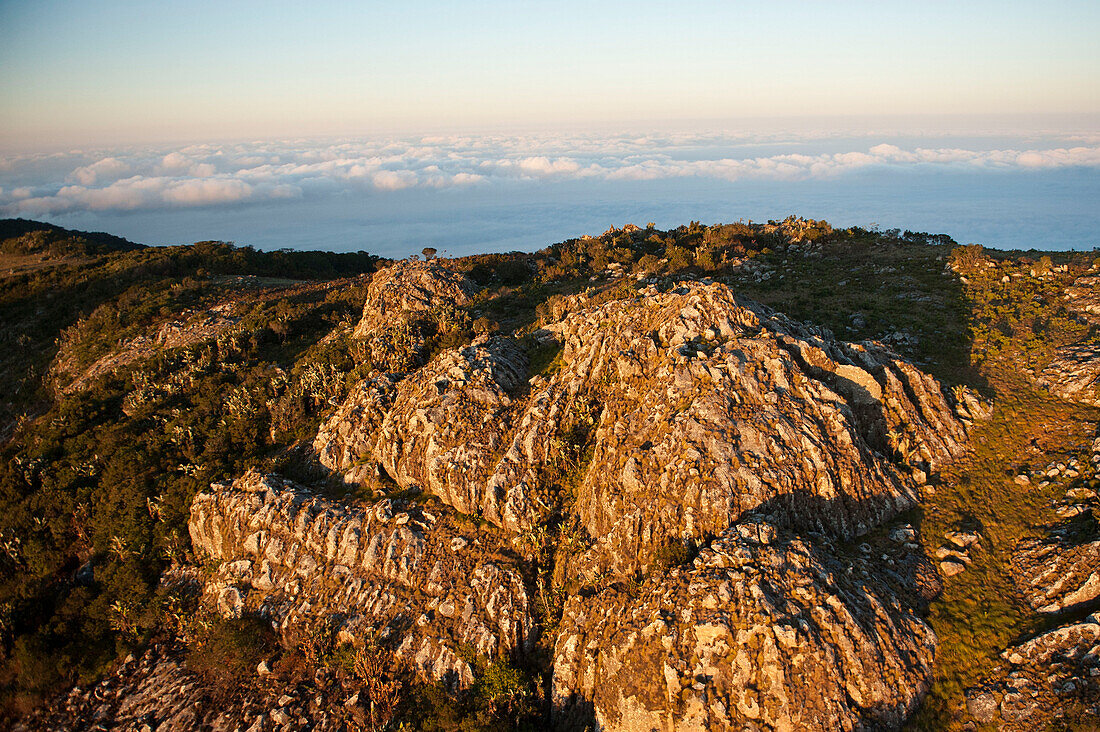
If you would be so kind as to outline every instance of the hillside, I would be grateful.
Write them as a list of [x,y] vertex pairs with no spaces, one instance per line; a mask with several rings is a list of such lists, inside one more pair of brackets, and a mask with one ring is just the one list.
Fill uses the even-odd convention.
[[486,729],[792,729],[1087,728],[1100,716],[1100,532],[1094,515],[1100,466],[1100,261],[1093,254],[985,251],[935,234],[847,229],[792,217],[780,222],[615,229],[526,253],[389,262],[364,253],[261,252],[217,242],[157,248],[20,220],[0,222],[0,373],[7,395],[0,407],[0,678],[4,719],[27,729],[81,728],[109,719],[122,729]]

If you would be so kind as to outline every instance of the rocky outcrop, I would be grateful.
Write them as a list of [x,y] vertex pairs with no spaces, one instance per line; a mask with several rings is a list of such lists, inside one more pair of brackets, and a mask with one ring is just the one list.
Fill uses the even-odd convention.
[[1100,406],[1100,343],[1080,343],[1056,350],[1055,357],[1038,375],[1038,383],[1048,389],[1051,393],[1064,399],[1094,406]]
[[1047,527],[1044,535],[1021,540],[1013,551],[1011,567],[1017,590],[1032,609],[1062,624],[1006,649],[1001,654],[1004,664],[992,669],[983,683],[967,691],[967,710],[976,720],[1007,730],[1029,730],[1049,725],[1052,720],[1061,720],[1057,726],[1071,729],[1086,728],[1100,716],[1100,612],[1082,617],[1100,604],[1100,528],[1094,515],[1100,463],[1100,436],[1091,444],[1091,454],[1087,462],[1074,457],[1037,469],[1030,475],[1017,475],[1017,484],[1024,485],[1037,478],[1039,490],[1054,488],[1065,492],[1065,499],[1051,506],[1058,520]]
[[[1100,406],[1100,344],[1093,339],[1087,339],[1081,342],[1059,348],[1055,353],[1053,360],[1039,372],[1036,379],[1039,385],[1048,389],[1051,393],[1064,399],[1094,406]],[[1067,310],[1082,322],[1093,326],[1092,331],[1100,324],[1100,276],[1094,275],[1094,266],[1089,272],[1078,277],[1066,287],[1063,294]]]
[[[1074,719],[1086,724],[1080,729],[1089,729],[1086,719],[1093,723],[1100,712],[1100,613],[1094,613],[1080,622],[1067,624],[1041,634],[1004,651],[1001,656],[1005,663],[993,671],[994,679],[967,691],[967,709],[975,719],[1003,730],[1032,730],[1048,726],[1053,720]],[[1078,728],[1073,721],[1064,728]]]
[[668,540],[700,540],[720,534],[747,511],[765,512],[786,525],[850,539],[916,503],[925,475],[963,448],[967,436],[959,414],[970,417],[964,404],[957,412],[936,382],[874,344],[846,344],[834,340],[828,332],[799,324],[752,303],[739,303],[723,285],[692,284],[666,293],[648,292],[645,296],[575,313],[548,327],[563,341],[562,368],[546,390],[566,403],[597,404],[591,462],[577,491],[577,508],[585,528],[605,546],[610,563],[630,571]]
[[654,551],[673,541],[704,541],[723,532],[747,511],[764,511],[793,526],[850,539],[916,503],[925,476],[965,447],[967,423],[985,415],[985,407],[966,390],[950,396],[932,379],[878,345],[841,343],[825,331],[801,325],[752,303],[738,301],[725,285],[690,283],[663,293],[654,288],[598,306],[576,297],[543,333],[561,344],[558,372],[522,383],[523,358],[502,338],[450,353],[394,388],[377,379],[358,389],[323,428],[314,446],[329,467],[345,470],[362,461],[380,464],[399,486],[427,488],[461,511],[474,512],[511,532],[537,527],[553,510],[555,484],[576,485],[576,510],[587,533],[602,542],[606,567],[623,573],[647,566]]
[[135,732],[145,729],[158,729],[171,732],[203,728],[229,730],[236,726],[236,715],[225,709],[213,709],[205,702],[209,692],[198,684],[196,675],[187,671],[180,655],[170,658],[159,649],[151,649],[139,659],[129,658],[110,674],[88,689],[76,687],[49,706],[24,720],[15,729],[33,730],[94,729],[93,724],[109,723],[113,729]]
[[[364,381],[320,430],[314,444],[323,465],[340,471],[365,463],[368,472],[379,469],[400,486],[426,489],[462,513],[480,515],[496,524],[518,529],[533,523],[538,515],[522,490],[512,490],[501,501],[489,484],[511,429],[516,404],[514,397],[526,388],[527,356],[511,338],[481,338],[470,346],[447,352],[402,380],[386,375]],[[349,477],[363,481],[363,471],[354,471]]]
[[936,643],[932,630],[855,558],[842,562],[830,554],[827,544],[783,532],[765,521],[747,521],[734,526],[700,552],[692,563],[651,578],[634,591],[607,589],[588,597],[578,595],[568,601],[555,651],[554,688],[555,719],[559,726],[579,729],[586,717],[594,716],[600,730],[690,730],[723,729],[827,730],[898,726],[928,690]]
[[1092,603],[1100,601],[1100,525],[1094,512],[1098,504],[1097,489],[1100,485],[1100,435],[1092,441],[1090,459],[1086,463],[1073,458],[1067,462],[1053,463],[1037,473],[1040,488],[1047,488],[1053,481],[1066,498],[1053,506],[1058,522],[1048,527],[1044,535],[1021,540],[1013,553],[1012,569],[1018,590],[1032,608],[1040,613],[1053,614],[1093,607]]
[[[567,596],[553,657],[555,721],[565,728],[595,722],[603,729],[694,729],[750,725],[778,729],[847,729],[900,725],[928,688],[936,639],[917,611],[940,587],[934,568],[920,556],[916,530],[909,524],[843,552],[836,541],[862,536],[918,502],[928,476],[965,449],[970,424],[988,415],[985,405],[964,388],[950,392],[878,343],[839,343],[831,334],[738,299],[723,284],[687,283],[662,292],[655,287],[609,302],[567,299],[534,340],[560,349],[549,372],[530,375],[527,354],[514,338],[481,336],[468,346],[443,352],[420,369],[409,359],[398,369],[374,370],[321,427],[313,446],[322,463],[347,481],[369,484],[380,495],[428,495],[445,505],[428,508],[388,497],[370,506],[340,505],[274,476],[252,473],[195,498],[190,525],[193,544],[222,562],[206,589],[207,601],[227,615],[255,608],[283,628],[319,615],[341,619],[343,637],[376,636],[423,675],[463,689],[475,680],[459,649],[470,646],[486,657],[524,656],[538,632],[513,548],[531,547],[554,564],[533,579],[542,595],[556,590]],[[359,333],[380,345],[391,330],[372,329],[370,318],[389,318],[416,334],[426,318],[469,294],[457,276],[435,263],[400,263],[373,282]],[[485,519],[479,530],[463,514]]]
[[14,732],[73,730],[111,730],[119,732],[192,732],[199,729],[214,732],[270,732],[307,729],[320,732],[370,729],[370,706],[366,695],[346,688],[323,671],[310,681],[260,673],[230,693],[216,680],[190,670],[184,648],[156,644],[139,657],[130,656],[93,685],[71,689],[14,725]]
[[460,528],[447,516],[404,501],[386,499],[369,506],[347,506],[313,495],[309,490],[278,477],[250,473],[229,485],[220,484],[193,500],[189,529],[193,546],[222,563],[205,590],[210,600],[224,615],[240,614],[244,608],[257,609],[282,629],[318,617],[345,617],[340,631],[350,643],[368,634],[380,636],[388,647],[427,678],[440,679],[454,688],[464,688],[474,681],[472,670],[458,652],[463,644],[490,658],[524,653],[533,641],[534,627],[523,578],[508,555],[508,547],[488,533]]
[[1078,543],[1061,536],[1055,535],[1044,539],[1031,539],[1021,542],[1013,556],[1013,568],[1017,578],[1017,583],[1029,605],[1039,613],[1059,613],[1100,599],[1100,540]]
[[1067,308],[1081,319],[1094,325],[1100,325],[1100,276],[1094,274],[1096,267],[1092,267],[1091,272],[1078,277],[1064,290],[1064,296]]
[[354,334],[358,337],[365,337],[374,330],[397,320],[414,318],[440,307],[464,306],[468,303],[476,288],[465,276],[447,267],[438,260],[423,261],[413,260],[401,260],[389,267],[381,269],[374,274],[369,285],[361,319]]
[[436,321],[448,319],[455,309],[467,305],[476,288],[470,280],[436,260],[427,261],[403,260],[374,273],[369,285],[361,319],[354,331],[354,336],[365,341],[373,363],[381,370],[399,372],[410,370],[422,365],[426,354],[427,338],[436,327]]

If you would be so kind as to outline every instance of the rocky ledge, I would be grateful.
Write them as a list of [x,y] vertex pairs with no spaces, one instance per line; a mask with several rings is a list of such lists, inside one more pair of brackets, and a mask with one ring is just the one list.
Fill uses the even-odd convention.
[[1088,462],[1074,458],[1016,477],[1020,485],[1036,479],[1042,489],[1055,484],[1066,497],[1050,506],[1051,521],[1041,535],[1020,540],[1013,554],[1012,569],[1018,592],[1034,610],[1045,618],[1047,629],[1000,652],[1003,664],[992,669],[983,683],[967,692],[967,709],[979,722],[996,724],[1000,730],[1033,730],[1056,719],[1063,728],[1074,728],[1074,715],[1081,715],[1082,728],[1087,729],[1100,714],[1100,613],[1094,612],[1100,604],[1100,528],[1094,512],[1097,504],[1096,488],[1100,486],[1100,435],[1093,440]]
[[224,616],[238,615],[246,609],[261,612],[282,629],[319,617],[343,617],[337,636],[349,643],[362,643],[366,636],[379,639],[426,678],[440,680],[455,689],[468,687],[474,680],[472,670],[459,651],[463,644],[490,658],[520,656],[532,645],[534,628],[525,586],[505,543],[490,533],[460,529],[450,517],[437,515],[406,501],[386,499],[371,506],[346,506],[314,495],[307,489],[275,476],[250,473],[230,485],[215,485],[213,491],[196,496],[188,525],[194,547],[221,563],[214,577],[206,582],[205,594]]
[[[337,623],[339,638],[357,645],[369,636],[430,680],[439,679],[456,695],[477,681],[469,654],[524,663],[541,633],[552,646],[552,719],[560,729],[855,729],[901,725],[928,689],[937,639],[919,616],[940,585],[911,525],[885,526],[897,514],[915,506],[940,467],[967,448],[970,426],[988,415],[988,406],[963,387],[951,392],[877,342],[849,343],[735,296],[726,286],[703,281],[627,292],[615,300],[570,297],[529,337],[484,336],[421,364],[432,323],[471,300],[470,282],[438,262],[404,262],[374,275],[357,335],[367,340],[373,371],[320,428],[312,447],[336,483],[366,485],[371,501],[338,502],[278,476],[253,472],[195,497],[189,525],[193,546],[217,562],[202,588],[206,603],[226,616],[257,612],[282,630],[321,618]],[[408,497],[421,494],[437,500],[430,508]],[[564,600],[560,617],[548,597]]]
[[354,332],[355,337],[364,340],[372,363],[386,370],[402,371],[422,366],[427,354],[427,339],[436,329],[438,321],[447,319],[454,309],[467,305],[476,288],[468,278],[436,261],[403,260],[374,274],[369,285],[361,319]]
[[[1065,346],[1057,350],[1051,362],[1038,373],[1036,381],[1055,395],[1067,400],[1100,407],[1100,344],[1093,338],[1087,338],[1081,342]],[[1080,321],[1091,326],[1090,334],[1100,322],[1100,276],[1090,273],[1097,268],[1093,267],[1089,274],[1079,276],[1065,289],[1064,296],[1067,310]]]

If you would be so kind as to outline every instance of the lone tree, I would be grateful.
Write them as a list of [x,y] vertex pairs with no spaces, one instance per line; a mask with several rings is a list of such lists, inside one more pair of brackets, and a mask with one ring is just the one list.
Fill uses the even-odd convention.
[[422,249],[422,253],[426,261],[429,261],[434,258],[437,252],[437,249],[433,247],[426,247]]

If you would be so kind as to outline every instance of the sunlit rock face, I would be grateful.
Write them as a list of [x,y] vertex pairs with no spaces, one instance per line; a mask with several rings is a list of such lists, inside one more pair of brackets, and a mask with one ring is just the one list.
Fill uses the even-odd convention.
[[375,272],[370,282],[361,318],[354,331],[354,337],[364,341],[372,363],[382,370],[400,372],[416,368],[423,364],[427,354],[427,338],[441,320],[445,321],[455,309],[467,305],[476,288],[464,275],[435,260],[429,261],[404,260]]
[[[726,286],[692,283],[668,292],[644,291],[639,296],[592,306],[580,297],[545,332],[562,344],[556,372],[527,379],[525,357],[512,340],[495,337],[443,355],[407,377],[381,376],[361,384],[322,428],[314,445],[326,466],[346,472],[377,465],[402,487],[423,487],[463,512],[476,513],[507,530],[520,531],[539,525],[554,508],[545,476],[566,469],[577,486],[576,510],[590,536],[611,543],[609,563],[624,571],[639,566],[655,547],[674,539],[714,537],[748,510],[772,512],[791,525],[842,537],[856,536],[917,502],[923,478],[965,447],[967,425],[983,412],[979,402],[963,390],[957,400],[929,377],[875,344],[850,344],[734,297]],[[568,448],[579,441],[581,447],[571,461]]]
[[556,645],[553,696],[557,727],[577,730],[592,716],[603,730],[703,730],[726,729],[825,730],[893,727],[905,720],[929,688],[936,643],[933,631],[865,568],[834,558],[826,541],[814,541],[781,531],[765,521],[750,520],[731,527],[688,564],[652,578],[632,591],[609,589],[568,600]]
[[514,563],[506,558],[507,546],[494,536],[457,526],[450,518],[402,501],[386,499],[370,506],[347,506],[312,494],[308,489],[273,475],[249,473],[236,481],[195,497],[188,528],[195,548],[221,562],[217,575],[206,583],[207,599],[224,615],[240,614],[246,607],[263,613],[281,627],[333,616],[343,618],[340,633],[353,642],[377,636],[426,678],[441,680],[454,688],[465,688],[474,681],[472,670],[458,649],[468,647],[489,658],[521,656],[533,643],[533,621],[524,582]]
[[[883,580],[903,564],[919,563],[919,547],[909,539],[899,564],[883,574],[876,556],[846,556],[837,543],[866,534],[919,502],[927,477],[966,449],[971,424],[988,416],[988,408],[967,389],[945,392],[937,382],[877,343],[848,343],[737,297],[724,285],[691,282],[663,291],[653,287],[607,301],[578,296],[555,303],[554,314],[532,338],[555,351],[550,366],[532,374],[529,342],[496,335],[439,353],[426,364],[384,351],[409,346],[399,340],[372,340],[373,370],[322,425],[312,445],[321,463],[347,484],[366,483],[376,495],[425,492],[444,504],[430,513],[391,498],[356,509],[311,496],[304,488],[255,474],[196,498],[191,527],[194,544],[227,562],[206,595],[225,614],[257,601],[278,623],[324,612],[348,617],[346,632],[389,627],[395,649],[427,677],[449,680],[457,690],[473,682],[473,670],[455,649],[472,647],[487,657],[520,657],[541,631],[527,598],[556,591],[565,602],[554,640],[553,701],[555,724],[566,729],[721,729],[755,725],[775,729],[850,729],[899,725],[928,690],[936,639],[917,611],[938,589],[910,591],[918,579]],[[373,284],[365,312],[406,323],[470,300],[463,282],[426,264],[402,263]],[[432,282],[406,296],[396,281]]]

